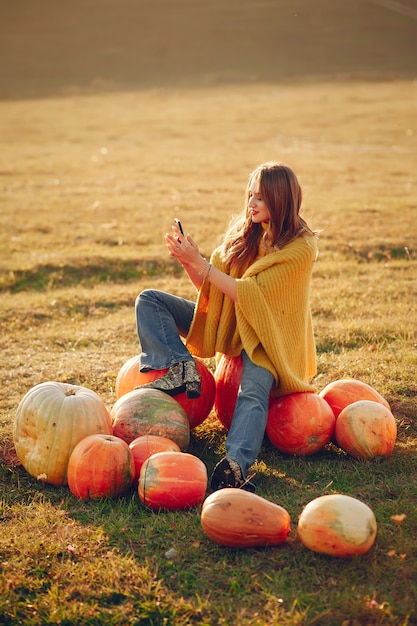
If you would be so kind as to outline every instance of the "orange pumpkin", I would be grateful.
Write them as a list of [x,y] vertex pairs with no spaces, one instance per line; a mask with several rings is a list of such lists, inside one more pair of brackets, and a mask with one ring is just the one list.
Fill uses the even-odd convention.
[[[331,441],[334,432],[335,418],[328,404],[317,394],[309,392],[300,392],[277,398],[270,398],[266,432],[271,443],[279,450],[288,454],[307,455],[315,452]],[[241,356],[235,357],[220,355],[214,376],[216,383],[216,393],[214,405],[215,415],[226,429],[230,429],[242,374],[243,362]]]
[[243,361],[241,356],[233,357],[221,354],[219,358],[214,374],[214,378],[216,385],[216,391],[214,403],[214,411],[218,419],[227,431],[230,428],[242,375]]
[[140,500],[148,507],[155,510],[178,510],[190,508],[199,505],[203,501],[207,488],[208,479],[206,467],[202,461],[192,454],[172,451],[167,451],[154,454],[147,459],[143,465],[140,473],[138,489]]
[[337,444],[351,456],[358,459],[370,459],[376,457],[389,457],[395,445],[397,434],[396,420],[390,410],[381,403],[367,400],[363,400],[348,405],[341,411],[336,420],[335,437]]
[[371,386],[361,381],[353,379],[340,379],[330,383],[321,391],[319,395],[328,402],[332,409],[336,418],[345,407],[354,402],[361,400],[368,400],[378,402],[390,410],[390,406],[383,396]]
[[44,482],[55,485],[66,485],[68,463],[71,453],[78,442],[88,435],[99,433],[112,435],[111,419],[105,404],[94,391],[80,386],[59,382],[49,381],[37,385],[28,391],[19,404],[15,418],[13,436],[16,453],[23,466],[30,475]]
[[140,473],[143,463],[153,454],[164,451],[175,451],[180,452],[180,448],[177,443],[165,437],[154,435],[148,435],[150,434],[140,436],[134,439],[129,445],[135,464],[135,483],[139,480]]
[[[185,392],[176,395],[175,400],[181,405],[189,420],[191,430],[201,424],[207,417],[212,409],[215,396],[215,383],[213,375],[210,370],[202,360],[195,359],[198,371],[202,380],[202,391],[199,398],[192,399],[188,399]],[[166,373],[167,369],[144,372],[139,372],[140,360],[140,354],[126,361],[119,371],[117,376],[115,389],[117,398],[131,391],[137,386],[153,381]]]
[[335,422],[334,414],[327,402],[317,394],[310,392],[300,392],[273,399],[270,405],[266,430],[267,435],[271,443],[281,452],[303,456],[315,453],[331,441],[334,432]]
[[188,419],[183,409],[176,400],[159,390],[147,389],[137,389],[125,394],[118,399],[110,411],[113,427],[113,434],[123,439],[129,444],[137,437],[148,434],[162,436],[174,441],[183,451],[188,447],[190,440],[190,428]]
[[298,535],[303,545],[316,552],[336,557],[351,557],[368,552],[374,543],[377,531],[377,525],[374,513],[366,504],[350,496],[339,494],[332,494],[318,497],[307,504],[299,517],[298,526]]
[[291,522],[289,514],[284,508],[253,493],[234,488],[225,488],[212,493],[206,499],[203,504],[201,514],[201,523],[204,533],[213,541],[221,545],[234,548],[247,548],[259,546],[268,546],[277,545],[285,542],[290,531]]
[[128,445],[121,439],[115,436],[98,434],[86,437],[76,445],[70,457],[68,467],[68,485],[72,494],[79,498],[86,499],[95,499],[104,497],[115,498],[125,493],[131,486],[133,482],[135,471],[134,461]]

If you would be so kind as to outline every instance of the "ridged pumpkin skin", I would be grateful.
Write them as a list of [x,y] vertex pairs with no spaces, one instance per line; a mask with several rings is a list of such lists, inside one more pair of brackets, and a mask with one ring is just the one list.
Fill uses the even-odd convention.
[[76,445],[70,457],[68,467],[68,485],[72,494],[81,499],[115,498],[124,494],[132,485],[135,472],[133,457],[128,445],[121,439],[112,435],[102,435],[98,434],[86,437]]
[[286,541],[290,530],[291,521],[288,513],[284,508],[253,493],[234,488],[225,488],[212,493],[206,499],[203,504],[201,514],[201,523],[204,533],[213,541],[223,546],[235,548],[247,548],[261,546],[271,546],[280,544]]
[[[198,371],[201,377],[202,383],[202,392],[199,398],[193,399],[188,399],[185,392],[176,395],[175,399],[181,406],[187,415],[190,425],[190,430],[201,424],[207,417],[212,409],[216,391],[214,378],[212,373],[202,360],[195,359]],[[124,363],[117,376],[115,389],[117,399],[132,390],[137,386],[153,381],[166,373],[167,369],[144,372],[139,372],[140,360],[140,355],[136,355]]]
[[154,454],[147,459],[143,465],[140,473],[138,489],[139,497],[143,504],[154,510],[165,510],[169,511],[187,509],[201,504],[206,494],[208,479],[206,466],[200,459],[192,454],[172,451],[167,451]]
[[177,443],[181,450],[185,450],[188,446],[190,441],[190,428],[188,419],[184,411],[175,399],[158,390],[148,389],[138,389],[127,393],[117,400],[110,412],[113,428],[113,434],[121,438],[129,444],[137,437],[148,434],[165,437]]
[[315,393],[309,392],[300,392],[277,398],[272,399],[270,404],[266,429],[266,433],[272,445],[283,453],[301,456],[313,454],[324,447],[333,437],[335,425],[335,418],[332,410],[325,400]]
[[86,436],[97,433],[112,434],[112,428],[110,415],[104,403],[94,391],[80,386],[58,382],[50,381],[39,384],[28,391],[19,404],[15,418],[13,437],[16,453],[26,471],[32,476],[44,482],[58,486],[67,484],[67,469],[70,456],[75,446]]
[[180,448],[177,443],[165,437],[154,435],[144,435],[134,439],[129,445],[135,464],[135,483],[139,480],[140,473],[143,463],[153,454],[164,451],[172,451],[181,452]]
[[339,494],[332,494],[318,497],[307,504],[300,515],[298,523],[298,535],[303,545],[315,552],[342,558],[351,557],[368,552],[374,543],[377,531],[377,525],[374,513],[366,504],[350,496]]
[[386,457],[390,456],[395,445],[397,434],[396,420],[390,410],[378,402],[365,400],[350,404],[343,409],[336,420],[335,439],[338,445],[351,456],[358,459],[370,459],[376,457]]
[[357,401],[364,400],[368,400],[378,402],[390,410],[390,405],[381,394],[371,386],[361,381],[353,379],[341,379],[329,383],[319,394],[322,398],[326,400],[331,407],[336,418],[345,407]]

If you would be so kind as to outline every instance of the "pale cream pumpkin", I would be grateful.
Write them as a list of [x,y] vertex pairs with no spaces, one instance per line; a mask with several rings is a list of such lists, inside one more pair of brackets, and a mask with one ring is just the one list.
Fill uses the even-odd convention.
[[44,482],[56,485],[67,485],[67,469],[70,456],[77,443],[87,436],[93,434],[112,434],[112,427],[110,415],[104,403],[94,391],[80,386],[59,382],[49,381],[40,384],[29,390],[19,404],[15,418],[13,436],[16,453],[23,466],[30,475]]

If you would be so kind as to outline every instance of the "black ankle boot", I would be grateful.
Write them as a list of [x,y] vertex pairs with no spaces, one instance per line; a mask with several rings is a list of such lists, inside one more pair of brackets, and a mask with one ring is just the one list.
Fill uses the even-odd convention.
[[161,390],[171,396],[174,396],[185,391],[186,389],[186,384],[184,378],[184,364],[182,362],[171,365],[166,373],[166,374],[155,380],[145,384],[135,387],[135,389],[141,389],[145,388]]
[[195,361],[184,361],[184,379],[187,398],[193,399],[200,397],[201,393],[201,378],[198,372],[197,367]]
[[241,469],[238,463],[231,459],[225,457],[219,461],[215,467],[210,480],[211,489],[214,491],[225,488],[237,488],[254,493],[256,489],[255,485],[248,480],[244,479]]

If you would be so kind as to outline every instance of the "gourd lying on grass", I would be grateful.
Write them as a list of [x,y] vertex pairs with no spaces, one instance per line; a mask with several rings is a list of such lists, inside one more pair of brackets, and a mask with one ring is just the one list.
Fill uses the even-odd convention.
[[188,419],[184,411],[175,399],[161,391],[152,389],[138,389],[127,393],[119,398],[110,411],[113,428],[113,434],[123,439],[129,444],[137,437],[148,434],[162,436],[174,441],[183,451],[188,447],[190,440],[190,428]]
[[115,498],[124,494],[132,485],[135,473],[134,461],[129,446],[121,439],[112,435],[104,435],[99,434],[86,437],[76,445],[70,457],[68,467],[68,485],[72,494],[81,499],[95,499],[104,497]]
[[291,520],[289,514],[284,508],[253,493],[233,488],[225,488],[210,494],[203,503],[201,514],[201,523],[204,533],[213,541],[223,546],[235,548],[245,548],[261,546],[273,546],[285,542],[290,531]]
[[140,474],[138,492],[141,502],[153,510],[165,510],[170,511],[190,508],[202,504],[207,488],[208,479],[206,465],[197,457],[188,453],[169,451],[154,453],[143,464]]
[[134,439],[129,445],[135,464],[135,483],[139,480],[140,473],[143,463],[153,454],[164,451],[175,451],[180,452],[180,449],[177,443],[165,437],[154,435],[143,435]]
[[358,380],[352,379],[340,379],[330,383],[321,391],[319,395],[328,402],[332,409],[336,418],[345,407],[357,401],[364,400],[368,400],[380,403],[390,410],[390,405],[382,395],[378,391],[368,384]]
[[[207,365],[201,359],[195,359],[198,371],[201,377],[201,394],[199,398],[193,399],[188,399],[185,391],[175,396],[175,400],[179,403],[187,415],[190,425],[190,430],[201,424],[207,417],[212,409],[215,396],[215,381],[213,375]],[[136,355],[125,362],[117,374],[115,390],[117,399],[131,391],[137,386],[153,381],[166,373],[167,369],[144,372],[139,372],[140,360],[140,355]]]
[[369,506],[357,499],[350,496],[339,494],[331,494],[318,497],[307,504],[299,516],[298,525],[298,535],[303,545],[315,552],[341,558],[364,554],[370,550],[375,541],[377,530],[377,525],[374,513]]
[[15,418],[13,437],[16,453],[23,466],[30,475],[44,482],[55,485],[67,485],[67,469],[70,456],[75,446],[86,436],[99,433],[112,435],[112,428],[110,415],[104,403],[94,391],[80,386],[59,382],[49,381],[38,384],[28,391],[19,404]]
[[380,403],[363,399],[348,405],[341,411],[336,420],[335,437],[337,444],[351,456],[358,459],[371,459],[375,457],[386,457],[390,456],[395,445],[397,434],[396,420],[390,410]]

